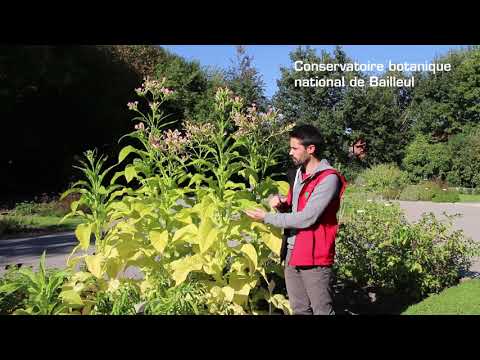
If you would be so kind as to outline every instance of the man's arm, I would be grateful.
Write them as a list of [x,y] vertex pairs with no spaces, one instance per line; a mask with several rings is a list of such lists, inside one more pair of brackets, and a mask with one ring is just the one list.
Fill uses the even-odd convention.
[[309,199],[306,206],[302,211],[294,213],[276,213],[278,214],[268,213],[265,215],[264,222],[282,228],[293,228],[300,229],[307,228],[315,223],[322,214],[325,209],[330,202],[338,193],[340,182],[336,174],[330,174],[321,183],[316,186]]

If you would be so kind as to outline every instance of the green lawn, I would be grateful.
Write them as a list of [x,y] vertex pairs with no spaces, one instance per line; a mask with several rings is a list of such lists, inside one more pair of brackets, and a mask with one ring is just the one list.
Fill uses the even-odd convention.
[[460,194],[460,202],[480,202],[480,194],[473,195],[469,194]]
[[63,231],[70,231],[75,229],[77,225],[81,222],[79,218],[69,218],[61,224],[58,224],[62,217],[52,216],[38,216],[34,215],[30,216],[5,215],[0,217],[0,238],[13,238],[17,236],[22,236],[28,234],[45,233]]
[[480,280],[476,279],[472,280],[468,280],[457,286],[449,288],[438,294],[431,296],[419,303],[409,307],[402,315],[476,315],[480,314]]

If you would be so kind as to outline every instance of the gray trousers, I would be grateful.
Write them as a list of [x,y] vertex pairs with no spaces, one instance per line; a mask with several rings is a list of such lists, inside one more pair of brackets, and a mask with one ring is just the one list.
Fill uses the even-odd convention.
[[288,263],[291,257],[291,250],[288,248],[285,264],[285,278],[288,296],[290,305],[293,311],[294,315],[335,315],[333,304],[334,294],[333,288],[334,276],[332,267],[323,267],[319,266],[307,267],[289,266]]

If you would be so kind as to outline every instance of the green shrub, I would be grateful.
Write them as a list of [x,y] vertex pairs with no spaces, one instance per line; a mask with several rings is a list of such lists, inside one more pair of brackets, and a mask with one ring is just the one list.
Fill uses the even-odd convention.
[[[20,275],[17,267],[10,267],[0,280],[0,315],[7,315],[11,314],[15,311],[21,307],[24,301],[27,296],[27,291],[26,291],[28,284],[25,278]],[[2,291],[2,289],[7,290],[7,287],[12,286],[11,284],[18,284],[18,286],[15,290],[10,292]]]
[[399,197],[401,191],[408,183],[408,177],[406,173],[402,171],[394,164],[381,164],[372,167],[364,171],[357,179],[357,185],[363,185],[366,191],[372,191],[381,194],[384,198],[391,199],[395,199]]
[[21,302],[17,304],[14,314],[29,315],[49,315],[60,314],[65,310],[65,306],[59,296],[62,286],[69,276],[69,271],[54,269],[47,270],[45,266],[45,252],[41,255],[39,271],[35,272],[29,268],[21,268],[10,275],[9,280],[0,286],[0,293],[2,297],[16,296],[20,298]]
[[442,189],[435,191],[435,192],[432,199],[433,202],[447,202],[451,203],[460,201],[460,197],[458,192],[454,190],[450,189]]
[[476,127],[468,126],[463,129],[462,132],[452,136],[445,142],[439,142],[435,143],[432,139],[424,135],[417,135],[413,142],[406,149],[405,155],[402,165],[409,176],[410,180],[417,181],[424,179],[438,179],[444,181],[446,180],[450,184],[457,186],[474,188],[480,186],[480,127]]
[[463,132],[452,137],[449,141],[448,151],[451,153],[452,159],[451,166],[448,173],[447,180],[454,185],[468,187],[480,187],[480,127],[466,127]]
[[352,207],[342,221],[337,238],[337,259],[336,268],[339,279],[361,286],[373,287],[387,293],[396,293],[417,298],[439,291],[458,282],[462,270],[468,269],[472,256],[478,253],[478,246],[470,239],[466,239],[461,231],[451,231],[451,224],[440,223],[432,214],[426,215],[417,223],[409,224],[398,205],[372,201],[349,201]]
[[0,215],[0,236],[5,235],[22,232],[28,230],[29,226],[25,221],[25,220],[16,216],[6,215]]
[[52,201],[38,203],[31,201],[26,201],[16,204],[13,214],[20,216],[29,216],[33,215],[44,216],[53,216],[62,217],[70,211],[69,206],[66,202],[59,202],[54,200]]
[[417,135],[413,141],[406,149],[405,155],[402,164],[405,170],[408,174],[409,179],[413,181],[419,181],[425,179],[433,179],[435,178],[445,180],[452,165],[452,157],[447,143],[432,143],[431,139],[424,135]]
[[456,202],[460,201],[459,192],[455,189],[451,189],[446,187],[446,185],[438,182],[429,181],[425,181],[417,185],[409,185],[405,187],[400,195],[399,200],[416,201],[422,201],[445,202]]
[[[426,199],[422,199],[422,194],[424,197],[425,193],[425,192],[424,188],[420,185],[407,185],[402,191],[399,197],[399,200],[409,201],[413,201],[424,200]],[[431,200],[431,198],[430,198],[426,200]]]

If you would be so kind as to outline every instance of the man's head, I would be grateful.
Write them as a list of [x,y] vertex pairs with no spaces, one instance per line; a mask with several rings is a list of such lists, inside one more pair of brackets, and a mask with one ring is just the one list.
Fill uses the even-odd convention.
[[320,160],[321,145],[322,141],[320,133],[314,126],[308,125],[303,125],[293,128],[289,135],[290,139],[290,150],[289,155],[291,156],[295,166],[305,165],[314,157],[319,160]]
[[358,138],[352,145],[350,151],[350,156],[355,157],[361,160],[362,160],[366,157],[367,151],[367,146],[366,141],[362,138]]

